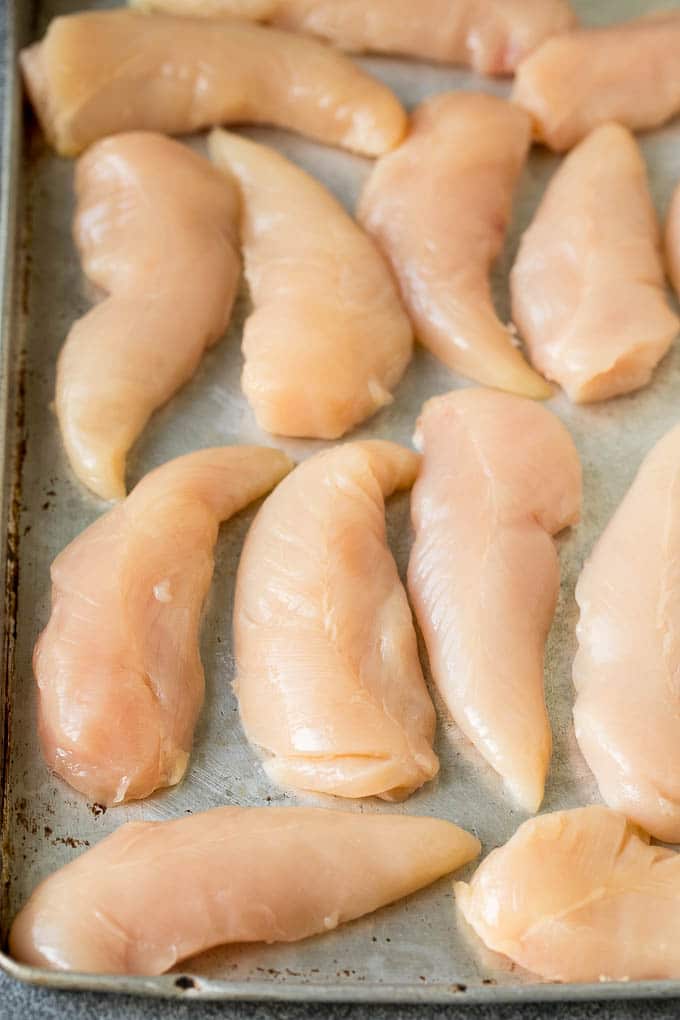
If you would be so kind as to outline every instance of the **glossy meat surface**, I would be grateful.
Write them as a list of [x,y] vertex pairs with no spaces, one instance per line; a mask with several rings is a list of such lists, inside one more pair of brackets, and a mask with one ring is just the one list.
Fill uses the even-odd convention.
[[10,937],[11,954],[18,960],[57,970],[155,975],[162,973],[181,960],[220,944],[246,942],[289,942],[328,931],[424,887],[477,856],[481,847],[475,838],[448,821],[421,817],[352,814],[318,809],[223,807],[168,822],[139,822],[126,825],[41,883],[15,920]]
[[678,686],[680,651],[680,527],[677,498],[680,491],[680,426],[670,431],[647,455],[631,487],[597,543],[579,578],[575,594],[581,612],[577,632],[579,646],[572,670],[577,693],[574,713],[576,736],[584,756],[596,776],[602,796],[611,807],[624,812],[654,836],[667,842],[680,842],[680,690]]
[[518,66],[512,98],[531,115],[537,139],[559,152],[569,149],[600,124],[615,120],[633,130],[651,129],[659,126],[680,112],[680,67],[677,56],[680,39],[680,12],[671,10],[603,27],[579,29],[547,40]]
[[413,490],[411,511],[416,535],[408,570],[409,593],[427,646],[433,677],[456,723],[498,773],[517,802],[527,811],[536,811],[541,803],[551,752],[551,732],[544,701],[543,680],[544,645],[551,624],[559,588],[559,564],[552,536],[579,520],[582,470],[571,437],[556,417],[532,401],[488,390],[466,388],[426,402],[417,427],[416,442],[423,452],[423,468]]
[[52,564],[52,606],[50,619],[36,644],[33,663],[39,691],[39,730],[44,756],[51,769],[94,802],[106,805],[149,796],[155,789],[177,783],[186,769],[194,728],[203,700],[204,682],[198,647],[200,613],[213,573],[213,550],[220,523],[271,489],[292,466],[284,454],[268,448],[242,446],[204,450],[171,461],[145,477],[125,501],[100,518],[68,545]]
[[649,845],[648,837],[625,817],[606,808],[593,806],[544,815],[524,823],[507,844],[491,853],[476,872],[469,884],[455,883],[456,901],[464,916],[489,948],[504,954],[523,967],[550,980],[581,982],[680,978],[680,857],[672,850]]
[[177,142],[152,133],[136,132],[109,138],[91,147],[77,163],[74,233],[86,277],[108,295],[72,326],[58,359],[55,405],[69,461],[79,480],[104,500],[125,497],[125,457],[153,413],[192,377],[206,348],[218,340],[228,323],[240,275],[238,244],[238,191],[205,160]]
[[403,374],[412,354],[412,330],[388,267],[378,249],[323,185],[272,149],[224,131],[212,132],[209,154],[218,167],[239,183],[243,197],[241,228],[246,275],[255,309],[245,324],[243,343],[245,363],[241,382],[261,428],[289,436],[337,438],[393,400],[391,393]]
[[188,15],[232,15],[263,21],[287,29],[306,32],[332,42],[348,51],[361,52],[393,53],[446,63],[464,65],[484,74],[511,74],[520,61],[548,37],[571,28],[576,20],[568,0],[424,0],[417,4],[410,0],[132,0],[132,5],[145,9]]
[[393,93],[340,53],[310,38],[233,19],[212,22],[201,18],[184,18],[119,9],[83,12],[53,19],[43,40],[22,51],[21,63],[27,90],[49,141],[61,155],[74,156],[98,138],[137,128],[178,135],[225,123],[248,122],[272,124],[370,156],[385,152],[397,144],[406,129],[406,115]]
[[338,446],[304,461],[262,506],[248,534],[239,566],[234,616],[238,697],[242,723],[248,736],[266,755],[264,766],[269,776],[281,785],[350,797],[378,796],[393,800],[405,797],[436,774],[439,765],[432,748],[436,717],[422,675],[410,609],[393,559],[386,545],[384,498],[414,483],[420,460],[411,450],[378,440]]
[[635,139],[626,128],[614,123],[596,128],[562,163],[551,181],[528,231],[524,234],[511,277],[513,319],[527,345],[533,363],[546,377],[559,383],[576,403],[605,399],[643,387],[680,329],[680,322],[668,304],[658,221],[649,189],[645,164]]
[[528,153],[530,130],[529,117],[516,107],[494,96],[460,92],[446,93],[425,101],[414,112],[410,133],[399,149],[377,161],[359,202],[359,219],[385,252],[399,281],[403,298],[419,341],[454,371],[484,384],[534,397],[545,397],[551,392],[546,382],[529,366],[514,345],[511,331],[500,322],[493,306],[489,277],[491,266],[501,250],[511,213],[512,195]]

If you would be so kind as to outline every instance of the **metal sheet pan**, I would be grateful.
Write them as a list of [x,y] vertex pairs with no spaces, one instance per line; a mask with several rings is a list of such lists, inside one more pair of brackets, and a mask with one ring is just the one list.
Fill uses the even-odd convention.
[[[74,480],[65,461],[52,408],[55,360],[69,325],[91,303],[70,237],[73,164],[50,153],[28,113],[21,113],[15,49],[42,33],[51,17],[83,6],[71,0],[9,0],[3,128],[2,241],[2,348],[0,354],[1,469],[3,506],[0,568],[6,576],[0,709],[4,733],[0,780],[2,820],[2,932],[5,939],[12,916],[39,880],[128,819],[166,819],[227,802],[241,804],[290,803],[293,798],[270,786],[241,731],[230,683],[233,672],[229,614],[238,552],[254,511],[244,512],[222,529],[201,641],[208,693],[185,782],[142,803],[103,811],[48,774],[41,759],[36,734],[31,648],[49,612],[49,564],[58,551],[105,509]],[[269,999],[386,1002],[456,1002],[556,1000],[679,995],[680,984],[668,982],[582,986],[543,983],[483,949],[457,919],[448,878],[399,904],[326,935],[293,945],[232,947],[207,954],[158,979],[85,976],[41,972],[0,956],[0,966],[17,978],[41,985],[221,999]],[[574,408],[560,395],[549,406],[566,421],[578,445],[586,475],[583,525],[561,538],[562,592],[547,651],[547,695],[556,741],[543,811],[597,801],[597,790],[574,741],[571,719],[575,610],[573,589],[582,561],[627,487],[647,448],[679,418],[680,352],[676,344],[646,391],[592,408]],[[206,356],[194,380],[154,418],[130,458],[129,483],[168,458],[208,444],[275,441],[258,430],[240,390],[240,331],[249,304],[243,295],[226,338]],[[486,852],[507,840],[523,819],[504,796],[500,784],[441,711],[436,748],[442,765],[440,777],[396,810],[448,817],[479,835]],[[428,354],[419,349],[393,403],[357,433],[409,443],[418,409],[427,397],[462,384]],[[351,210],[370,163],[272,129],[247,130],[247,134],[275,146],[322,179]],[[450,88],[483,89],[503,94],[509,86],[459,71],[386,59],[360,61],[392,86],[409,106],[430,93]],[[518,241],[558,160],[536,149],[522,181],[511,234],[494,279],[499,307],[507,314],[507,275]],[[680,123],[641,138],[659,211],[663,213],[680,172]],[[652,9],[655,3],[638,0],[582,0],[576,4],[586,22],[601,23]],[[405,569],[410,541],[407,497],[397,497],[389,505],[389,536],[401,571]],[[323,445],[315,442],[284,441],[279,444],[299,459]],[[346,810],[395,810],[376,803],[346,804]]]

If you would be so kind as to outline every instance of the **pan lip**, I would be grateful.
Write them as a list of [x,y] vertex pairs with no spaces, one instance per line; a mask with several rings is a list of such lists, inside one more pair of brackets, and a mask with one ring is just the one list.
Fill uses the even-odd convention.
[[4,578],[0,640],[0,886],[3,902],[9,879],[9,864],[6,851],[6,838],[9,830],[7,780],[11,747],[10,726],[10,693],[13,680],[16,631],[16,602],[18,582],[19,487],[22,461],[23,415],[23,362],[22,357],[24,325],[17,296],[20,278],[19,233],[21,202],[22,120],[20,76],[18,66],[20,0],[12,0],[5,7],[5,36],[2,56],[5,72],[0,126],[3,163],[0,174],[0,539],[0,577]]
[[499,985],[435,983],[423,985],[386,983],[356,984],[294,982],[287,983],[264,980],[231,982],[191,975],[191,968],[155,977],[129,976],[52,971],[16,962],[4,952],[0,952],[0,968],[8,975],[28,985],[67,991],[87,991],[169,999],[188,998],[206,1001],[367,1003],[384,1004],[503,1004],[664,999],[677,998],[680,993],[680,984],[677,980],[605,981],[579,984],[536,981],[513,985]]

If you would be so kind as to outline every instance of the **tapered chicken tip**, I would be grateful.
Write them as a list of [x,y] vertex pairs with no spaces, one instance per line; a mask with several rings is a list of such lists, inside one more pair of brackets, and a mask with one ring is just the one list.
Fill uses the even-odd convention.
[[204,159],[180,144],[155,133],[133,132],[109,138],[92,146],[76,164],[76,208],[74,232],[85,275],[108,295],[73,325],[58,358],[55,405],[65,447],[73,472],[94,494],[108,500],[125,497],[125,457],[153,413],[192,377],[205,350],[220,338],[229,320],[240,274],[237,234],[239,190]]
[[477,839],[449,822],[425,817],[353,814],[309,808],[221,808],[172,821],[129,823],[41,883],[16,918],[10,932],[10,950],[15,960],[53,970],[157,975],[183,960],[218,945],[248,942],[289,942],[323,933],[410,894],[467,863],[481,851]]
[[397,444],[383,440],[364,440],[353,444],[367,459],[372,473],[377,480],[384,498],[388,498],[397,491],[411,488],[417,477],[423,460],[418,453]]
[[550,183],[530,227],[524,234],[511,276],[512,316],[527,344],[532,361],[540,371],[563,386],[570,398],[579,403],[606,399],[644,386],[680,329],[680,321],[668,305],[657,218],[648,184],[646,167],[636,141],[627,128],[611,122],[596,129],[566,157]]
[[264,753],[266,772],[280,785],[349,797],[378,796],[388,800],[402,799],[436,775],[439,763],[432,747],[436,719],[421,671],[415,634],[407,599],[386,542],[383,500],[395,490],[412,485],[421,459],[414,452],[381,440],[342,445],[304,461],[261,508],[247,537],[238,571],[234,618],[239,708],[246,735]]
[[495,96],[460,92],[443,94],[424,101],[414,113],[410,133],[398,149],[378,160],[362,194],[358,210],[358,218],[384,252],[398,280],[402,296],[420,342],[455,371],[485,385],[540,399],[551,396],[551,386],[526,363],[509,328],[500,321],[493,306],[489,275],[493,262],[500,252],[511,213],[512,195],[527,155],[530,131],[529,119],[523,111]]
[[209,138],[209,152],[215,164],[239,185],[243,198],[241,228],[246,275],[255,309],[244,325],[243,347],[245,361],[241,383],[261,428],[283,435],[336,439],[389,403],[412,354],[412,329],[386,262],[373,243],[322,185],[272,149],[218,129]]
[[594,806],[544,815],[524,823],[506,845],[492,852],[480,866],[469,883],[455,882],[456,902],[463,915],[488,948],[505,955],[519,965],[550,980],[580,982],[679,978],[680,970],[680,855],[671,850],[649,845],[649,837],[623,815],[602,807]]
[[33,660],[38,687],[38,725],[45,762],[62,778],[93,801],[108,805],[148,796],[157,788],[176,784],[184,773],[190,753],[194,727],[203,699],[203,672],[197,648],[201,609],[212,576],[213,554],[219,523],[271,489],[293,466],[280,450],[256,447],[226,447],[196,452],[169,462],[145,477],[125,500],[79,535],[52,564],[52,604],[49,622],[36,643]]
[[248,122],[272,124],[368,155],[383,154],[399,142],[407,127],[407,117],[395,94],[340,53],[312,39],[235,19],[208,20],[119,9],[83,12],[53,19],[42,41],[23,51],[20,58],[26,87],[47,138],[61,155],[76,156],[96,139],[136,128],[181,135],[223,123]]
[[554,612],[559,585],[559,566],[552,536],[579,519],[581,495],[581,468],[573,441],[559,420],[544,408],[527,399],[490,390],[466,388],[427,401],[418,421],[416,437],[423,452],[423,467],[414,488],[411,507],[415,538],[408,569],[409,594],[427,647],[433,678],[456,723],[503,779],[511,795],[525,811],[535,812],[541,804],[551,751],[551,732],[544,700],[543,664],[545,642]]

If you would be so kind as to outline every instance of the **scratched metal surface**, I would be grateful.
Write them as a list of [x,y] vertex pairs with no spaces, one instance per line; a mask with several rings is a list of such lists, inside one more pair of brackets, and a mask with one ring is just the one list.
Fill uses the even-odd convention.
[[[5,936],[12,917],[39,880],[129,819],[166,819],[222,804],[291,804],[294,799],[271,786],[241,731],[231,684],[234,670],[229,616],[237,558],[255,509],[244,512],[222,528],[201,641],[207,684],[206,699],[187,776],[179,786],[138,804],[101,811],[49,774],[42,763],[36,734],[32,647],[49,614],[49,566],[56,553],[105,509],[76,482],[66,463],[51,406],[56,357],[71,322],[89,306],[89,297],[70,238],[73,164],[53,156],[27,114],[17,137],[23,151],[18,177],[7,168],[4,176],[5,304],[2,386],[8,439],[4,478],[10,537],[5,618],[5,747],[4,764],[2,925]],[[176,974],[153,980],[48,975],[0,958],[1,965],[16,976],[39,984],[209,998],[455,1002],[678,995],[673,982],[585,987],[542,984],[483,948],[457,918],[448,879],[403,902],[324,936],[288,946],[230,947],[191,960]],[[568,425],[578,445],[586,477],[583,524],[560,540],[563,588],[547,651],[545,684],[556,744],[543,811],[597,801],[593,780],[575,744],[571,719],[575,608],[572,590],[585,556],[625,491],[645,451],[677,420],[680,356],[676,345],[644,392],[591,408],[574,408],[559,395],[549,405]],[[300,459],[324,445],[316,442],[279,441],[260,432],[239,387],[241,360],[239,339],[249,300],[243,294],[225,339],[206,356],[195,378],[151,422],[129,460],[129,484],[170,457],[210,444],[255,442],[276,443]],[[441,763],[440,776],[401,807],[343,803],[345,810],[398,810],[449,818],[479,835],[486,853],[508,839],[525,817],[506,800],[499,781],[449,722],[435,694],[440,719],[436,747]],[[418,350],[393,403],[355,433],[408,443],[423,400],[462,383],[423,350]],[[275,130],[254,129],[245,133],[273,145],[323,180],[351,211],[371,164]],[[508,85],[459,71],[385,59],[365,59],[360,62],[391,85],[410,107],[425,95],[452,88],[482,89],[503,94]],[[539,149],[532,153],[517,199],[513,226],[495,275],[495,292],[500,310],[507,315],[507,276],[521,235],[558,160]],[[659,211],[663,214],[680,173],[680,127],[674,125],[641,138]],[[78,8],[72,0],[15,1],[16,28],[23,41],[40,36],[52,16]],[[403,573],[410,545],[407,496],[390,501],[388,516],[390,544]],[[601,23],[655,7],[639,0],[576,2],[585,22]],[[19,209],[20,257],[12,256],[11,211]],[[8,139],[12,129],[11,98],[3,122]]]

